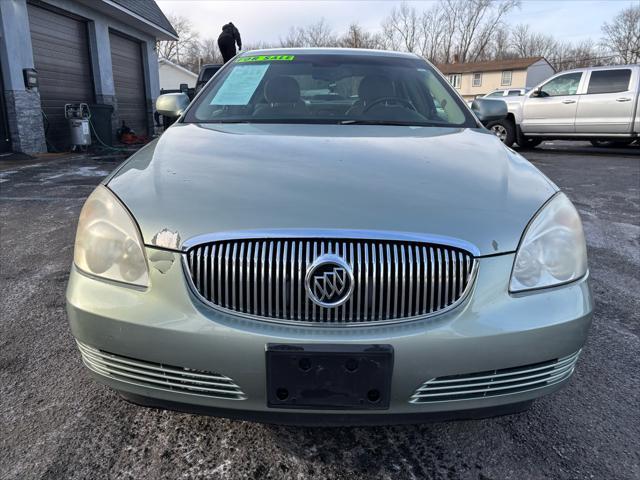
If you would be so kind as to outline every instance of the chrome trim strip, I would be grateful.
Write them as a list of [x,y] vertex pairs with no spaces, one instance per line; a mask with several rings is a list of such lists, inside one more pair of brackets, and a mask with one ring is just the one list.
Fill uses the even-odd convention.
[[273,308],[272,289],[273,267],[272,256],[273,258],[273,249],[274,245],[273,241],[269,242],[268,265],[268,270],[269,272],[267,281],[268,283],[268,304],[266,316],[273,317]]
[[[289,313],[288,318],[292,320],[295,310],[295,284],[293,280],[295,277],[295,263],[296,243],[294,240],[291,244],[291,251],[290,274],[290,284]],[[286,302],[286,297],[283,293],[283,302]],[[283,287],[283,292],[285,291],[286,287],[286,281]],[[283,267],[286,269],[286,265]]]
[[265,315],[266,310],[265,299],[266,281],[265,283],[266,269],[265,259],[266,251],[266,241],[262,241],[262,245],[261,262],[261,266],[262,280],[260,284],[261,288],[261,294],[260,315]]
[[464,240],[446,236],[406,232],[400,232],[369,230],[332,229],[267,229],[265,230],[246,230],[205,234],[192,237],[183,242],[181,249],[184,252],[199,244],[222,241],[237,240],[286,238],[290,239],[305,238],[332,239],[341,239],[379,241],[386,240],[391,241],[425,243],[454,247],[467,251],[474,257],[480,257],[480,250],[473,244]]
[[383,312],[384,302],[384,283],[385,279],[384,274],[384,264],[385,266],[384,257],[384,248],[382,244],[378,244],[378,255],[380,264],[379,266],[380,274],[379,303],[379,307],[377,311],[377,320],[379,320],[383,317],[384,311]]
[[387,295],[387,307],[386,316],[387,320],[391,318],[391,312],[390,308],[391,302],[391,289],[392,291],[391,282],[392,269],[391,266],[391,252],[390,245],[388,242],[386,245],[386,253],[387,275],[387,283],[386,287]]
[[369,245],[366,243],[363,244],[364,258],[364,294],[363,313],[363,317],[364,321],[369,321],[369,308],[368,304],[369,290],[369,270],[370,266],[368,249],[369,251]]
[[275,317],[279,319],[280,313],[280,279],[281,247],[281,241],[277,241],[276,246],[276,250],[275,267],[276,271],[275,286]]
[[407,246],[407,254],[409,263],[408,288],[408,316],[412,315],[414,311],[413,300],[413,290],[415,282],[414,277],[414,265],[413,250],[412,246]]
[[[246,259],[247,264],[246,271],[246,301],[247,305],[246,310],[250,312],[251,310],[251,283],[250,279],[251,275],[251,268],[252,252],[253,242],[248,242],[247,252]],[[243,262],[245,261],[243,256]]]
[[400,309],[400,316],[405,316],[405,293],[407,281],[406,270],[405,247],[404,245],[400,245],[400,251],[401,273],[401,282],[402,288],[401,286]]
[[427,253],[426,246],[422,246],[420,249],[421,257],[424,265],[423,270],[423,282],[425,286],[423,289],[423,307],[421,313],[425,314],[429,312],[427,301],[428,301],[428,268]]
[[434,298],[435,286],[436,288],[435,281],[435,271],[434,254],[433,247],[429,247],[430,257],[430,272],[431,276],[430,291],[430,298],[429,313],[433,313],[435,309]]
[[238,298],[238,304],[240,309],[245,310],[245,307],[243,295],[244,290],[242,286],[244,278],[244,273],[245,257],[244,252],[245,246],[245,242],[240,243],[239,260],[239,266],[238,283],[239,287]]
[[358,286],[357,294],[356,315],[356,319],[361,318],[360,312],[362,291],[363,279],[363,275],[361,257],[361,246],[358,241],[356,250],[357,252],[357,267],[359,279]]
[[451,268],[452,274],[452,279],[451,298],[453,299],[456,297],[457,293],[456,283],[457,271],[456,252],[451,252],[451,262],[452,264]]
[[[344,322],[348,321],[346,316],[347,310],[347,305],[350,300],[350,298],[345,302],[343,303],[342,308],[342,322]],[[342,255],[345,260],[347,259],[347,251],[346,242],[342,242]],[[347,264],[349,264],[350,266],[350,264],[347,260]],[[350,268],[352,268],[351,265]]]
[[234,241],[233,245],[231,261],[231,308],[234,309],[236,308],[236,281],[237,259],[237,248],[238,244]]
[[302,293],[303,289],[301,287],[301,282],[303,277],[302,274],[303,249],[303,242],[298,240],[298,251],[299,249],[298,258],[297,282],[298,288],[298,311],[297,309],[298,314],[297,319],[302,319],[301,315],[303,310],[302,301]]
[[393,315],[396,319],[398,315],[399,292],[398,294],[399,284],[399,279],[398,256],[398,251],[397,244],[393,244],[394,260],[394,270],[395,276],[394,281],[395,279],[394,286],[394,311]]

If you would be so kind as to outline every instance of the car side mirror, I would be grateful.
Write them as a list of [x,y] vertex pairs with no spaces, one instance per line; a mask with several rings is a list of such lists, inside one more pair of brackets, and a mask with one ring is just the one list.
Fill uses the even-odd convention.
[[157,112],[164,116],[174,118],[181,116],[186,109],[190,102],[188,96],[184,93],[167,93],[159,96],[156,101],[156,108]]
[[531,93],[531,97],[540,97],[542,93],[541,87],[536,87]]
[[472,101],[471,109],[483,125],[485,125],[490,122],[500,120],[506,117],[508,113],[507,105],[503,100],[479,98]]

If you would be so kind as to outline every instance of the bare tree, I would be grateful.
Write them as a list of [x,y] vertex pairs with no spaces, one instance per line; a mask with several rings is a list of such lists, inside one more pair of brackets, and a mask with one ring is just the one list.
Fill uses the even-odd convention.
[[304,29],[300,27],[291,27],[286,37],[283,38],[281,37],[279,42],[281,47],[288,48],[304,47]]
[[322,18],[315,23],[302,27],[291,27],[286,37],[280,39],[280,46],[285,47],[329,47],[337,45],[337,38],[324,18]]
[[179,15],[168,14],[167,17],[177,34],[180,40],[174,41],[158,41],[156,45],[158,56],[179,64],[185,66],[189,63],[188,59],[194,55],[199,49],[199,33],[193,29],[191,22],[186,18]]
[[485,54],[484,60],[493,59],[508,59],[516,56],[511,47],[511,32],[508,26],[504,25],[496,29],[489,46],[488,50]]
[[418,45],[420,53],[423,57],[428,59],[433,62],[438,62],[442,60],[442,51],[446,37],[451,35],[446,28],[447,24],[442,10],[436,5],[423,12],[420,19],[418,41]]
[[219,49],[216,38],[206,38],[201,42],[200,55],[200,64],[219,64],[223,63],[223,58]]
[[335,46],[337,42],[337,39],[332,30],[324,18],[322,18],[317,22],[307,26],[304,33],[305,44],[311,47],[326,47]]
[[345,48],[362,48],[375,49],[380,48],[380,45],[384,43],[380,36],[366,31],[357,23],[352,23],[348,28],[346,33],[338,40],[338,45]]
[[561,47],[553,36],[532,32],[529,25],[521,24],[517,24],[513,29],[511,33],[511,44],[514,51],[517,56],[524,57],[542,56],[546,57],[550,57],[558,54],[557,50]]
[[387,18],[383,21],[382,25],[385,39],[391,44],[393,49],[401,49],[408,52],[414,52],[419,43],[418,37],[420,33],[420,21],[419,16],[415,8],[411,7],[404,0],[399,6],[393,8]]
[[615,17],[611,23],[605,22],[602,27],[604,37],[601,42],[602,46],[606,48],[619,57],[621,63],[627,64],[640,62],[640,5],[631,6],[623,10]]
[[455,26],[457,45],[456,52],[461,62],[476,61],[484,54],[496,29],[502,26],[504,17],[514,8],[520,5],[520,0],[446,0],[446,11],[456,18]]

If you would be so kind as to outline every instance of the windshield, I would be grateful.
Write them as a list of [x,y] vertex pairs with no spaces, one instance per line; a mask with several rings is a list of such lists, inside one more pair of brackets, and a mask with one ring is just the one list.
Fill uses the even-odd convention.
[[237,58],[223,70],[189,109],[183,121],[201,123],[322,123],[478,127],[472,115],[441,77],[424,60],[404,57],[362,55],[308,54],[302,55],[243,56]]

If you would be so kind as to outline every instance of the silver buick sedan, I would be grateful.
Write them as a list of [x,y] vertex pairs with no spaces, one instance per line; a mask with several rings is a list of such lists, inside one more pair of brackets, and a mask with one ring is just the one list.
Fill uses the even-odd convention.
[[189,105],[182,93],[163,96],[156,101],[159,113],[179,118],[161,137],[133,155],[90,195],[80,215],[67,297],[68,318],[83,361],[93,376],[137,404],[265,422],[326,425],[419,422],[431,419],[470,418],[521,411],[536,398],[554,392],[569,382],[589,330],[593,305],[589,284],[585,241],[579,215],[565,194],[525,159],[504,145],[480,124],[507,114],[503,102],[477,100],[472,112],[433,66],[415,55],[380,51],[329,49],[283,49],[243,53],[224,66]]

